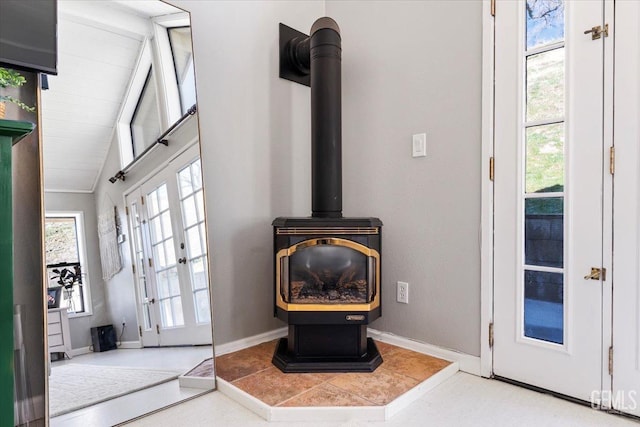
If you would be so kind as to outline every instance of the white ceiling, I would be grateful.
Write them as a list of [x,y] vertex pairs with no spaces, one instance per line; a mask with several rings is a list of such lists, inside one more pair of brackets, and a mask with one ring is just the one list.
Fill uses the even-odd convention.
[[105,160],[113,135],[116,121],[145,37],[151,34],[150,17],[174,13],[180,10],[161,2],[152,0],[126,1],[115,0],[99,1],[59,0],[58,5],[58,76],[49,76],[49,90],[42,91],[42,125],[45,191],[92,192]]

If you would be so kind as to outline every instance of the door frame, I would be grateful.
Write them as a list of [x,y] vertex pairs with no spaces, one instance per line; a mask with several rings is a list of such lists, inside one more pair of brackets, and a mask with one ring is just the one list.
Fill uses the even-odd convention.
[[[148,173],[128,185],[122,192],[122,206],[127,206],[127,197],[163,170],[174,160],[193,147],[199,145],[199,138],[195,137],[187,142],[169,157],[162,162]],[[139,327],[143,321],[140,317],[140,311],[138,308],[140,297],[137,284],[134,288],[134,293],[136,309],[136,322]],[[209,301],[211,309],[211,321],[210,326],[213,344],[213,313],[212,306],[211,277],[209,277]],[[133,242],[132,239],[129,239],[129,253],[134,254]],[[141,348],[143,345],[142,338],[139,334],[138,338]],[[207,230],[206,217],[206,200],[205,203],[205,230]],[[199,154],[201,158],[201,147],[197,147]],[[127,229],[129,229],[129,222],[127,219]],[[132,273],[132,280],[136,280]],[[210,268],[210,260],[208,266]]]
[[[481,274],[480,281],[481,311],[480,324],[481,328],[480,363],[480,373],[482,377],[493,377],[493,364],[492,329],[494,318],[494,212],[494,133],[495,122],[494,111],[495,100],[494,95],[495,59],[495,11],[495,0],[483,0],[482,69],[481,107],[482,111],[481,122],[482,129],[481,140],[481,252],[480,256]],[[613,76],[609,79],[604,79],[603,149],[614,146],[613,129],[613,89],[614,49],[605,47],[604,68],[605,76]],[[603,237],[612,236],[608,239],[603,239],[603,256],[602,265],[612,265],[613,251],[612,237],[613,211],[613,181],[610,176],[603,186],[603,205],[612,207],[603,211]],[[608,373],[609,346],[612,345],[612,317],[609,310],[603,310],[602,380],[603,388],[610,388],[611,377]],[[605,5],[605,18],[610,24],[610,46],[614,46],[614,0],[603,0]],[[604,289],[603,294],[602,307],[612,307],[612,280],[603,282]],[[609,153],[603,153],[603,170],[609,170]]]
[[493,255],[494,237],[494,197],[493,174],[494,139],[494,87],[493,83],[495,74],[494,60],[495,56],[495,22],[492,14],[493,6],[493,0],[483,0],[482,70],[481,111],[482,109],[481,124],[482,131],[481,140],[481,249],[480,253],[481,317],[480,321],[481,329],[480,368],[481,376],[489,378],[493,373],[493,350],[490,344],[490,327],[493,323],[494,315],[493,305],[494,259]]

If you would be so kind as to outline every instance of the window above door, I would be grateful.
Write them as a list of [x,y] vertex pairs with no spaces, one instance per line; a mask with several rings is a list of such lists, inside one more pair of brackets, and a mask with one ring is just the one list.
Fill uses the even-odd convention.
[[159,136],[189,110],[195,103],[195,78],[189,21],[187,13],[156,17],[152,22],[152,33],[144,42],[126,94],[117,124],[117,136],[119,145],[121,167],[124,168],[156,141]]

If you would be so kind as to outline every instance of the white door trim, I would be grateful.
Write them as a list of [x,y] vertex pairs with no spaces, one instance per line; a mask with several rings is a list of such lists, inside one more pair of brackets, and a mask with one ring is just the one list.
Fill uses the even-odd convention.
[[613,104],[614,98],[614,47],[615,41],[614,0],[604,0],[604,20],[609,26],[609,36],[604,39],[603,80],[603,167],[603,192],[602,196],[603,212],[602,266],[609,266],[609,279],[602,282],[603,289],[602,296],[603,317],[602,322],[602,364],[601,368],[602,384],[602,393],[611,392],[612,377],[609,373],[609,348],[613,343],[613,278],[614,274],[613,267],[613,217],[614,213],[613,196],[613,177],[610,173],[610,158],[609,147],[614,147],[613,128],[614,108]]
[[493,212],[494,194],[493,183],[490,179],[490,160],[493,156],[494,150],[494,134],[493,129],[494,107],[494,18],[491,14],[491,0],[483,0],[483,39],[482,46],[483,50],[482,77],[482,131],[481,154],[481,254],[481,350],[481,376],[490,377],[493,372],[493,351],[489,344],[489,324],[493,322],[493,226],[494,216]]

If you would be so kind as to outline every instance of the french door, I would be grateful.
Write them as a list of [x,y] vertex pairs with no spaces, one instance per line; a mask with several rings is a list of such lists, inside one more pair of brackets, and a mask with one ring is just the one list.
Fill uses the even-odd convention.
[[494,326],[493,369],[495,375],[588,401],[610,387],[607,369],[611,283],[604,270],[611,272],[610,254],[611,230],[605,224],[611,222],[611,177],[608,171],[608,149],[605,145],[604,105],[606,98],[604,59],[611,47],[611,38],[596,33],[606,25],[604,1],[497,1],[495,18],[494,239]]
[[134,255],[134,273],[136,284],[140,333],[144,346],[202,344],[210,344],[212,340],[210,323],[211,319],[207,267],[207,251],[201,170],[197,147],[193,147],[174,160],[167,167],[127,195],[127,204],[129,212],[132,251]]
[[640,2],[617,1],[615,8],[616,36],[615,65],[615,111],[614,124],[616,157],[615,168],[614,210],[614,250],[613,299],[612,392],[609,400],[602,396],[603,403],[620,410],[640,417],[640,78]]

